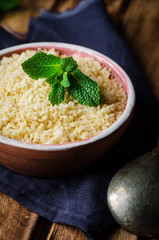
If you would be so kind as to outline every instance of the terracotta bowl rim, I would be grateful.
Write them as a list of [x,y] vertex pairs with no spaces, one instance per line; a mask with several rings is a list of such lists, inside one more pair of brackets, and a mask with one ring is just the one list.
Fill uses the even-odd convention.
[[1,143],[17,147],[35,150],[50,151],[61,151],[89,144],[107,137],[120,128],[129,118],[132,114],[135,106],[135,91],[132,83],[128,75],[127,74],[115,61],[103,54],[94,50],[79,45],[57,42],[37,42],[33,43],[21,44],[0,50],[0,57],[13,52],[13,53],[19,50],[26,50],[30,48],[47,48],[51,47],[55,48],[55,49],[59,47],[65,49],[69,49],[83,53],[87,53],[93,56],[104,59],[106,63],[115,68],[118,73],[123,80],[125,78],[127,85],[128,90],[127,88],[128,95],[126,108],[120,118],[111,126],[107,129],[96,135],[88,139],[86,139],[79,141],[69,143],[61,144],[40,144],[28,143],[21,141],[16,140],[0,135],[0,143]]

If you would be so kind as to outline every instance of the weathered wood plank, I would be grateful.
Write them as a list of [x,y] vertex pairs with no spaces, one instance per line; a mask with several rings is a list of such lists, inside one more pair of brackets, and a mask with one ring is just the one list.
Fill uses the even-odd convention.
[[131,1],[123,0],[105,0],[107,5],[107,9],[113,20],[115,24],[127,41],[134,53],[141,65],[145,73],[153,91],[159,100],[159,39],[159,33],[158,29],[159,15],[159,1],[157,0],[150,1],[146,0],[135,0]]
[[76,6],[78,2],[79,4],[80,0],[59,0],[61,1],[56,1],[56,3],[52,8],[51,10],[54,11],[58,12],[62,12],[68,9],[70,9]]
[[116,229],[108,238],[108,240],[137,240],[138,238],[138,237],[132,234],[131,234],[124,230],[120,228]]
[[60,224],[57,224],[53,223],[49,233],[46,240],[85,240],[87,239],[82,232],[82,231],[74,227],[64,225]]
[[5,195],[1,193],[0,194],[0,240],[28,240],[35,226],[38,216],[38,215],[30,211],[22,206],[12,199]]
[[[73,227],[68,226],[64,225],[58,224],[53,223],[52,227],[50,230],[50,234],[49,232],[47,239],[45,240],[85,240],[87,239],[81,231]],[[136,240],[138,239],[137,236],[133,235],[122,229],[119,228],[117,229],[105,239],[98,239],[101,240]]]

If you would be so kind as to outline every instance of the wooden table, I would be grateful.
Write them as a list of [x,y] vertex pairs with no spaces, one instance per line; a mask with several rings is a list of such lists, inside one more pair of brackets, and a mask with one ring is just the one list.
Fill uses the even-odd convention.
[[[158,29],[159,17],[159,1],[155,0],[151,1],[147,0],[135,0],[131,1],[123,0],[105,0],[106,8],[113,20],[117,28],[127,41],[146,75],[151,88],[157,98],[159,99],[159,33]],[[86,240],[86,239],[82,232],[77,228],[54,223],[52,223],[25,208],[12,199],[0,192],[0,240],[70,240]],[[40,8],[48,9],[54,11],[62,11],[68,8],[74,7],[80,0],[21,0],[19,7],[12,10],[4,14],[0,22],[1,26],[18,37],[23,38],[28,28],[28,20],[29,16],[37,16]],[[142,239],[119,228],[106,237],[109,240],[140,240]]]

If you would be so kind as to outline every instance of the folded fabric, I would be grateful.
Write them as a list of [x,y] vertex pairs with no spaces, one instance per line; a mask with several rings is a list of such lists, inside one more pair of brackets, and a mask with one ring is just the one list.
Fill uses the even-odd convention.
[[34,18],[30,19],[29,30],[25,40],[19,40],[12,36],[0,27],[0,49],[21,43],[46,41],[72,43],[88,47],[98,51],[108,56],[121,65],[130,77],[134,85],[136,93],[136,108],[134,116],[127,130],[115,147],[100,160],[77,173],[66,177],[42,179],[23,176],[13,172],[0,165],[0,191],[10,196],[29,209],[54,222],[62,223],[75,226],[82,230],[88,239],[106,239],[107,235],[116,225],[109,211],[107,204],[107,190],[110,180],[116,171],[127,162],[153,148],[156,144],[158,135],[159,109],[157,100],[154,98],[139,67],[131,53],[127,45],[119,34],[115,29],[106,11],[102,1],[98,0],[83,0],[73,10],[69,10],[63,13],[54,13],[42,10],[38,18]]

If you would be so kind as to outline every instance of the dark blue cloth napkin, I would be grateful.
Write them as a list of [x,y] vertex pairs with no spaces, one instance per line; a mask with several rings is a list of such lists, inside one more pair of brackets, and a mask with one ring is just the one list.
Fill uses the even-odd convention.
[[127,45],[114,27],[107,13],[106,13],[104,4],[99,0],[82,0],[77,7],[64,13],[54,13],[42,10],[37,19],[30,19],[29,31],[25,40],[19,40],[12,36],[0,27],[0,49],[14,45],[29,42],[52,41],[79,44],[96,50],[110,57],[123,67],[130,77],[134,85],[137,97],[135,114],[127,130],[121,139],[111,151],[105,155],[102,159],[73,175],[59,178],[41,179],[23,176],[13,172],[0,165],[0,191],[10,196],[29,209],[52,221],[72,225],[78,227],[84,232],[88,239],[101,240],[106,239],[106,235],[117,226],[108,209],[107,202],[107,187],[114,173],[122,166],[129,161],[141,154],[152,149],[156,144],[158,135],[159,107],[157,100],[153,96],[139,67],[131,53]]

